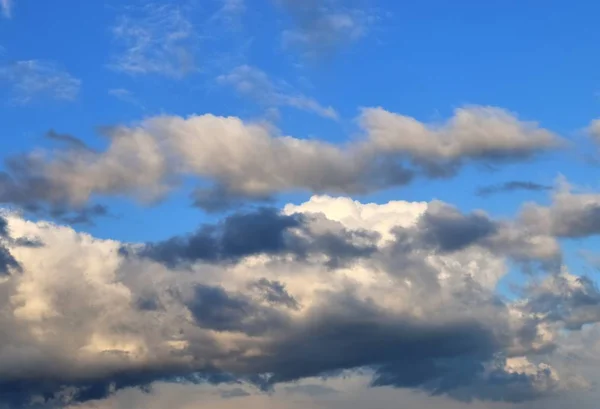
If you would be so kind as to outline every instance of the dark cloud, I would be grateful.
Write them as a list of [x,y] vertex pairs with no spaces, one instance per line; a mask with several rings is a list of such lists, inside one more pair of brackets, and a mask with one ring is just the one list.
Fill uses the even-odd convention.
[[529,181],[510,181],[501,184],[491,185],[481,187],[476,190],[476,194],[480,196],[489,196],[493,194],[523,190],[530,191],[548,191],[553,188],[550,186],[544,185]]
[[37,161],[24,156],[17,156],[7,159],[6,164],[7,172],[0,171],[0,204],[16,205],[33,214],[50,217],[58,221],[69,224],[92,224],[94,218],[108,215],[108,207],[99,204],[91,205],[73,206],[64,199],[69,196],[61,185],[53,182],[42,171],[38,172]]
[[64,144],[67,148],[84,150],[87,151],[93,151],[87,144],[80,139],[74,136],[69,134],[59,133],[51,129],[45,134],[46,138]]
[[[360,368],[370,368],[375,371],[373,385],[420,389],[435,395],[451,395],[455,398],[467,401],[475,398],[488,400],[519,401],[533,399],[538,392],[533,386],[534,377],[526,376],[515,377],[505,371],[499,362],[491,374],[484,369],[493,363],[497,354],[504,348],[507,341],[476,321],[458,321],[451,324],[417,322],[409,318],[388,316],[371,305],[351,298],[339,299],[331,301],[342,305],[316,312],[307,321],[292,328],[271,344],[264,357],[247,359],[249,366],[256,368],[257,372],[271,374],[268,385]],[[529,392],[519,395],[501,394],[505,387],[502,382]]]
[[188,302],[188,307],[200,326],[217,331],[240,332],[253,336],[263,335],[268,332],[280,329],[288,324],[288,319],[286,315],[274,308],[262,307],[241,294],[233,295],[227,293],[223,288],[198,285],[194,290],[194,298]]
[[299,307],[298,301],[285,290],[285,285],[277,281],[273,281],[263,278],[251,284],[250,288],[258,291],[264,299],[266,301],[272,304],[285,306],[292,309],[298,309]]
[[478,242],[496,233],[498,229],[497,224],[491,220],[486,215],[480,214],[474,214],[464,215],[457,210],[448,206],[442,206],[434,209],[426,211],[420,219],[418,228],[422,236],[422,240],[443,252],[450,251],[456,251]]
[[322,396],[333,395],[339,393],[337,390],[329,387],[317,384],[307,384],[301,385],[289,386],[285,388],[285,392],[293,394],[302,394],[310,396]]
[[[324,254],[328,256],[327,264],[333,268],[349,259],[367,256],[375,252],[377,248],[373,241],[378,237],[374,234],[361,231],[349,231],[344,229],[336,233],[313,234],[308,229],[309,220],[303,214],[285,215],[272,208],[261,208],[256,210],[232,214],[219,224],[204,226],[188,236],[177,236],[162,242],[146,244],[137,254],[171,266],[199,261],[216,262],[234,262],[244,257],[257,254],[283,255],[290,254],[302,259],[313,253]],[[300,229],[310,237],[304,237],[291,232],[295,228]],[[355,239],[367,240],[367,244],[353,244]]]
[[[192,194],[193,206],[197,207],[209,213],[214,213],[241,208],[248,204],[248,197],[232,191],[221,185],[216,185],[216,186],[205,188],[196,188]],[[253,197],[252,201],[256,203],[259,202],[268,202],[272,201],[272,198],[266,196],[262,197]]]
[[228,216],[223,222],[215,225],[205,225],[195,232],[187,236],[178,236],[159,243],[147,244],[138,254],[172,266],[182,263],[189,263],[201,260],[210,262],[227,261],[235,261],[242,257],[260,253],[275,254],[282,253],[288,248],[291,238],[287,229],[300,226],[301,220],[299,216],[288,216],[279,214],[278,210],[267,208],[263,208],[253,212],[239,213]]
[[3,243],[3,241],[8,241],[9,237],[8,223],[5,218],[0,215],[0,276],[9,274],[11,269],[19,269],[20,265],[17,261],[13,256],[10,251]]
[[529,313],[543,314],[543,320],[553,322],[562,322],[568,330],[580,330],[583,325],[600,322],[600,292],[592,279],[588,277],[562,276],[553,276],[541,284],[530,286],[527,290],[528,300],[526,306]]

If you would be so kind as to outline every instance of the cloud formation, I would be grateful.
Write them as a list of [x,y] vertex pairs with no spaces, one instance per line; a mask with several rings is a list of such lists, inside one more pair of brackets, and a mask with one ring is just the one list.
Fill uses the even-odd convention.
[[51,61],[33,60],[24,60],[0,65],[0,82],[4,84],[10,91],[12,103],[19,105],[25,105],[39,98],[47,98],[62,101],[72,101],[77,98],[81,87],[81,81],[62,69],[59,65]]
[[268,124],[245,122],[235,117],[219,117],[209,114],[184,118],[173,116],[160,116],[147,119],[132,127],[114,127],[106,130],[110,143],[106,151],[94,152],[66,149],[49,152],[41,151],[10,159],[1,183],[2,202],[42,206],[78,208],[85,205],[93,196],[128,195],[146,202],[158,201],[184,176],[193,176],[206,183],[194,194],[197,204],[213,210],[246,200],[264,200],[280,193],[297,191],[334,194],[363,194],[410,183],[415,177],[448,177],[457,173],[466,163],[501,163],[525,160],[561,145],[558,137],[533,123],[521,121],[504,110],[486,107],[470,107],[457,110],[448,122],[438,126],[421,123],[415,119],[386,111],[381,108],[365,109],[360,118],[363,138],[344,144],[282,136]]
[[285,106],[313,113],[326,118],[334,119],[338,119],[338,115],[334,108],[330,106],[323,106],[317,101],[304,95],[296,93],[294,90],[285,90],[290,86],[278,85],[274,84],[269,78],[266,73],[254,67],[243,65],[235,68],[227,74],[222,75],[217,78],[219,83],[233,87],[239,94],[250,98],[262,105],[268,108],[275,109],[281,106]]
[[499,184],[484,186],[477,189],[476,193],[480,196],[488,196],[499,193],[512,192],[521,190],[538,192],[541,191],[547,191],[552,189],[552,187],[547,185],[540,184],[535,182],[527,181],[510,181]]
[[[505,227],[479,213],[464,215],[439,202],[425,203],[391,202],[383,205],[363,204],[344,198],[315,197],[303,205],[286,207],[280,212],[262,210],[256,215],[232,215],[221,224],[207,226],[183,240],[172,240],[152,246],[97,239],[63,226],[26,220],[8,213],[2,235],[9,231],[13,237],[37,237],[44,246],[23,246],[7,239],[5,245],[22,269],[9,271],[0,285],[0,325],[7,330],[0,335],[0,397],[12,407],[35,407],[35,402],[59,406],[105,398],[120,390],[167,382],[225,385],[222,393],[231,399],[254,391],[275,389],[282,384],[361,370],[371,374],[371,386],[418,390],[467,402],[473,399],[514,402],[536,399],[585,385],[553,365],[564,331],[577,332],[584,323],[598,322],[598,293],[585,279],[563,272],[567,285],[550,276],[546,284],[531,283],[521,299],[503,302],[495,293],[496,284],[506,274],[513,247],[495,239]],[[336,237],[338,242],[359,245],[367,238],[373,247],[348,263],[322,264],[336,252],[345,253],[347,246],[315,246],[302,257],[288,256],[292,237],[309,244],[321,237]],[[461,232],[456,239],[448,235],[449,230]],[[123,253],[124,246],[143,250]],[[348,234],[363,229],[370,234]]]
[[121,15],[111,30],[118,50],[110,62],[110,67],[118,71],[133,75],[155,74],[173,78],[181,78],[196,70],[196,51],[198,35],[183,6],[150,2],[136,8],[129,8],[125,14]]
[[335,51],[339,46],[353,42],[364,36],[375,17],[364,10],[345,6],[344,1],[330,0],[323,1],[311,0],[306,1],[296,0],[274,0],[275,4],[287,12],[293,21],[294,28],[284,30],[282,34],[283,47],[302,47],[308,57],[318,57]]

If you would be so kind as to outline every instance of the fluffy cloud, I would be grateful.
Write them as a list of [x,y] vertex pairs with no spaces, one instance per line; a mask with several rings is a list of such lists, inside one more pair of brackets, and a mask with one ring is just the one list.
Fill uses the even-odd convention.
[[81,85],[81,81],[65,71],[55,63],[49,61],[33,60],[24,60],[0,66],[0,81],[6,84],[10,90],[13,103],[20,105],[27,104],[38,98],[47,98],[64,101],[72,101],[77,98]]
[[573,188],[563,179],[560,179],[557,187],[552,196],[552,203],[548,207],[528,202],[523,208],[520,217],[521,221],[531,229],[546,234],[569,238],[578,238],[596,235],[600,233],[600,195],[595,193],[573,192]]
[[134,127],[116,127],[107,131],[111,143],[104,152],[85,152],[79,149],[59,149],[49,152],[39,151],[9,160],[8,172],[2,175],[0,201],[56,208],[84,206],[94,195],[130,195],[147,202],[162,198],[181,176],[193,175],[212,186],[199,188],[195,195],[197,205],[212,210],[249,199],[264,200],[282,192],[305,191],[314,193],[345,194],[366,193],[409,183],[416,175],[428,177],[446,177],[456,173],[462,165],[472,162],[500,162],[522,160],[556,147],[560,142],[558,137],[532,123],[524,122],[498,108],[471,107],[457,110],[454,117],[440,127],[420,123],[414,119],[385,111],[379,108],[365,110],[361,116],[364,138],[343,145],[279,135],[270,125],[262,123],[247,123],[237,118],[206,115],[183,118],[175,116],[161,116],[147,119]]
[[[576,331],[580,324],[598,322],[597,291],[574,277],[570,286],[532,286],[521,300],[505,303],[495,293],[496,284],[507,272],[506,260],[515,257],[513,238],[523,240],[530,232],[508,235],[502,230],[519,228],[492,220],[482,213],[464,215],[444,203],[391,202],[385,205],[363,204],[344,198],[315,197],[303,205],[286,207],[281,213],[261,209],[258,214],[237,214],[215,225],[204,226],[190,236],[153,244],[129,244],[97,239],[63,226],[42,222],[33,223],[7,213],[2,242],[21,268],[9,268],[0,286],[0,325],[7,330],[0,335],[0,397],[11,407],[41,403],[60,405],[106,398],[119,390],[147,386],[159,381],[219,384],[220,395],[233,399],[242,391],[253,394],[326,375],[332,376],[361,368],[369,374],[371,386],[412,389],[462,400],[520,401],[543,397],[573,387],[569,377],[553,366],[552,357],[564,330]],[[328,263],[339,252],[346,263]],[[348,249],[365,248],[369,249],[347,257]],[[455,238],[448,234],[450,229],[461,233]],[[26,240],[37,245],[21,245]]]

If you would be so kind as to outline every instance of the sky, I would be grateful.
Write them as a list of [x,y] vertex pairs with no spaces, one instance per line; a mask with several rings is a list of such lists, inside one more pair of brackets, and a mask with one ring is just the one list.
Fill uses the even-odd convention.
[[0,327],[0,409],[233,408],[287,408],[516,409],[596,407],[600,374],[600,291],[598,287],[600,216],[600,94],[599,5],[593,2],[529,1],[255,0],[179,0],[71,1],[0,0]]

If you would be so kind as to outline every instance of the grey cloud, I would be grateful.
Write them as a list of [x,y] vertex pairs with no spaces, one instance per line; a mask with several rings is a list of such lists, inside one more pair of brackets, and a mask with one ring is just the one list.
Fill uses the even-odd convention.
[[184,118],[163,116],[146,120],[134,128],[116,127],[109,130],[110,146],[103,152],[68,150],[54,152],[50,155],[32,154],[10,158],[7,172],[2,177],[0,196],[5,203],[38,205],[82,206],[94,196],[113,195],[134,197],[148,204],[163,198],[184,176],[196,177],[212,187],[197,190],[195,197],[196,204],[213,210],[241,203],[245,200],[264,200],[280,193],[302,191],[321,194],[364,194],[410,183],[417,177],[448,177],[468,163],[490,163],[523,160],[561,145],[558,137],[534,124],[520,121],[505,111],[493,108],[470,107],[458,110],[448,123],[439,127],[423,124],[414,119],[385,111],[381,108],[365,110],[360,119],[365,136],[348,144],[334,144],[323,141],[280,136],[269,125],[243,122],[237,118],[207,115]]
[[562,322],[568,330],[580,330],[583,325],[600,322],[600,293],[595,283],[588,277],[581,277],[558,275],[549,278],[540,285],[531,286],[527,289],[528,301],[525,308],[530,312],[541,315],[540,319],[552,322]]
[[11,269],[20,269],[20,265],[3,242],[5,242],[10,239],[8,227],[8,224],[5,218],[0,215],[0,276],[7,275],[10,273]]
[[84,142],[80,139],[70,134],[61,133],[57,133],[57,132],[53,130],[49,130],[45,135],[48,139],[62,143],[64,143],[68,148],[88,150],[92,149]]
[[[281,339],[275,340],[269,348],[266,357],[249,360],[251,366],[256,366],[258,371],[271,374],[269,384],[285,382],[362,367],[369,367],[375,370],[373,385],[421,389],[435,395],[448,395],[461,400],[483,399],[515,402],[533,399],[547,392],[536,389],[532,377],[525,375],[515,376],[507,372],[498,364],[491,373],[485,371],[485,367],[493,364],[497,353],[502,350],[504,340],[475,321],[454,322],[450,325],[436,324],[434,320],[425,324],[398,317],[387,317],[369,305],[352,299],[338,299],[332,300],[343,304],[327,311],[316,311],[302,324],[289,330]],[[511,388],[522,393],[513,395]]]
[[541,184],[529,181],[511,181],[500,184],[485,186],[478,188],[476,192],[479,196],[488,196],[494,194],[506,192],[512,192],[521,190],[530,191],[547,191],[553,188],[550,186]]
[[241,398],[242,397],[251,396],[251,394],[241,388],[233,388],[235,389],[226,390],[221,392],[221,397],[225,399]]
[[298,301],[285,290],[285,285],[277,281],[273,281],[263,278],[251,284],[250,288],[258,291],[266,301],[272,304],[278,304],[294,309],[298,309],[299,307]]
[[297,216],[280,215],[275,209],[263,208],[251,213],[240,213],[228,216],[220,225],[209,225],[202,227],[195,233],[187,237],[174,237],[166,241],[148,245],[140,251],[141,255],[164,263],[173,266],[183,262],[194,262],[198,260],[203,260],[212,262],[223,261],[234,261],[246,256],[260,253],[275,254],[283,252],[289,248],[289,241],[294,239],[288,232],[289,228],[298,227],[302,220]]
[[498,226],[487,215],[479,213],[474,213],[466,216],[462,214],[457,210],[446,206],[439,207],[435,206],[433,211],[429,208],[419,221],[419,228],[425,241],[433,245],[442,251],[455,251],[466,247],[474,243],[479,242],[497,232]]
[[476,246],[488,250],[494,254],[502,255],[520,263],[536,263],[546,269],[553,269],[561,264],[561,254],[559,246],[555,239],[542,233],[531,232],[519,224],[493,220],[488,215],[481,211],[476,211],[469,214],[464,214],[457,209],[444,203],[433,201],[419,219],[415,227],[407,228],[394,228],[395,240],[391,246],[391,252],[401,252],[405,254],[414,254],[418,258],[423,256],[417,252],[424,249],[432,249],[440,253],[460,251],[472,246]]
[[[0,327],[8,329],[0,335],[0,396],[17,407],[26,406],[35,395],[64,404],[102,398],[124,387],[146,387],[156,381],[225,383],[248,382],[267,391],[284,382],[359,370],[374,372],[373,385],[413,389],[466,401],[473,399],[511,401],[529,400],[557,392],[560,385],[548,367],[512,371],[507,363],[516,356],[545,360],[554,338],[539,327],[547,321],[533,319],[522,303],[511,304],[494,295],[495,283],[485,284],[481,277],[470,277],[466,266],[475,263],[478,275],[488,268],[475,257],[494,258],[491,254],[475,251],[477,246],[488,246],[505,228],[488,233],[483,214],[462,215],[439,204],[432,205],[431,214],[418,221],[407,239],[414,248],[407,254],[401,243],[383,244],[372,252],[358,252],[362,264],[357,269],[311,264],[306,257],[276,258],[282,252],[310,253],[349,252],[345,245],[325,246],[318,237],[337,238],[368,249],[377,236],[373,231],[348,230],[344,225],[317,214],[284,216],[272,209],[236,214],[160,248],[152,257],[177,267],[181,261],[228,261],[224,264],[198,264],[185,272],[148,261],[143,246],[139,258],[134,247],[125,258],[119,254],[119,243],[94,239],[54,225],[34,231],[46,245],[22,249],[23,275],[11,275],[0,287],[0,312]],[[595,293],[586,289],[584,296],[566,297],[562,304],[581,312]],[[269,262],[255,264],[242,262],[244,255],[267,253]],[[30,330],[41,314],[45,337],[33,337]],[[550,303],[538,302],[534,313],[553,315]],[[463,236],[455,244],[444,229],[461,231]],[[568,313],[570,322],[582,322],[581,314]],[[443,254],[443,258],[427,263],[438,252]],[[36,267],[43,261],[43,271]]]
[[[308,230],[310,221],[301,215],[284,215],[272,208],[263,208],[249,212],[241,212],[230,215],[217,225],[204,225],[191,235],[174,237],[162,242],[149,243],[139,250],[124,248],[125,253],[132,251],[140,256],[149,258],[172,267],[179,265],[199,261],[214,262],[235,262],[244,257],[258,254],[281,255],[290,254],[302,260],[314,253],[328,256],[327,265],[334,268],[342,264],[347,260],[368,256],[377,250],[374,242],[378,237],[369,232],[341,230],[335,233],[328,232],[313,234]],[[292,230],[301,229],[308,237],[296,234]],[[357,243],[357,239],[361,240],[366,243]]]
[[41,171],[36,171],[37,161],[23,157],[13,157],[6,162],[7,172],[0,171],[0,204],[16,205],[31,213],[52,217],[60,221],[72,224],[90,224],[95,217],[108,215],[108,208],[100,204],[72,206],[66,199],[69,195],[64,188],[48,179]]
[[284,387],[286,392],[292,394],[302,394],[312,396],[321,396],[334,395],[339,393],[339,391],[329,387],[317,384],[307,384],[303,385],[297,385]]
[[284,47],[297,46],[303,47],[307,55],[312,58],[321,56],[331,53],[341,46],[354,42],[365,35],[369,26],[373,21],[375,17],[364,10],[348,6],[348,2],[332,0],[319,1],[315,0],[300,1],[296,0],[274,0],[275,4],[283,8],[292,18],[295,25],[294,29],[284,29],[282,37]]
[[564,180],[553,194],[550,206],[542,206],[531,202],[524,205],[519,216],[519,221],[530,229],[559,237],[570,238],[580,238],[600,234],[600,195],[593,193],[574,193]]
[[278,331],[289,325],[288,318],[285,314],[272,307],[261,307],[242,295],[230,295],[223,288],[198,285],[194,290],[193,299],[187,303],[194,317],[200,326],[217,331],[240,332],[253,336],[265,335],[269,332]]

